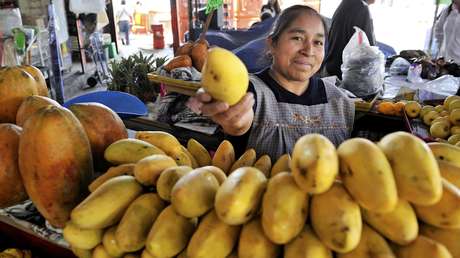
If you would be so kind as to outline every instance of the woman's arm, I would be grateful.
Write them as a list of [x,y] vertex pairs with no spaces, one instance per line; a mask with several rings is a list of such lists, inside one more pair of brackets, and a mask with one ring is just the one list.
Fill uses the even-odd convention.
[[190,98],[187,106],[195,112],[211,118],[216,123],[220,125],[225,133],[234,136],[238,136],[242,135],[248,131],[252,125],[254,114],[253,108],[254,102],[254,98],[252,93],[248,93],[236,104],[230,107],[227,103],[213,100],[209,94],[204,92],[198,92],[196,96]]

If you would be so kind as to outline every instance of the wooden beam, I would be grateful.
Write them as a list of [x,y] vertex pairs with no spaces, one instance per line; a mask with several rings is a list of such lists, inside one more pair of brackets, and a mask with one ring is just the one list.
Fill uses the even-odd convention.
[[171,21],[173,37],[173,48],[175,53],[180,44],[179,39],[179,34],[178,19],[177,4],[176,0],[170,0],[171,17]]

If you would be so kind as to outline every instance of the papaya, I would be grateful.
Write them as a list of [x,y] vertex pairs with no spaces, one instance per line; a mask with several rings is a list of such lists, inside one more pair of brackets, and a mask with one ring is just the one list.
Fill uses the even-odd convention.
[[37,67],[29,65],[24,65],[19,67],[31,75],[34,79],[35,80],[38,93],[38,95],[46,97],[49,97],[49,93],[45,78],[43,74]]
[[16,124],[19,126],[23,126],[26,120],[33,114],[38,110],[49,105],[58,106],[60,106],[60,104],[54,100],[49,98],[37,95],[33,95],[26,98],[20,105],[16,115]]
[[123,122],[117,113],[116,113],[108,107],[99,103],[78,103],[70,106],[69,108],[78,119],[83,126],[90,142],[94,165],[98,168],[106,168],[107,164],[104,163],[104,151],[109,145],[118,140],[128,138],[127,130]]
[[17,111],[22,102],[26,97],[39,94],[38,92],[34,78],[27,72],[17,67],[4,67],[0,69],[0,123],[5,122],[13,123],[16,121],[16,117]]
[[26,191],[40,213],[55,227],[62,228],[70,218],[70,212],[83,198],[86,194],[88,185],[93,175],[93,169],[91,151],[89,141],[80,122],[68,109],[54,106],[48,106],[38,111],[29,118],[24,125],[23,132],[19,142],[19,167]]
[[11,206],[27,199],[27,194],[24,188],[19,170],[18,161],[18,149],[20,136],[22,132],[22,128],[13,124],[8,124],[0,124],[0,190],[0,208]]

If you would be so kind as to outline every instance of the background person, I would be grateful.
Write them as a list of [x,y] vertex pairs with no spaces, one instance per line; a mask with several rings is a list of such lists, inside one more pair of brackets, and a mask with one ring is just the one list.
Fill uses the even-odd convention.
[[122,0],[120,9],[117,13],[117,17],[119,29],[120,33],[123,34],[124,38],[122,36],[122,44],[125,45],[129,45],[130,43],[129,35],[130,33],[130,23],[132,19],[132,13],[130,9],[126,4],[126,0]]
[[453,0],[452,4],[450,5],[441,12],[437,20],[435,25],[435,29],[434,33],[436,42],[439,49],[437,57],[444,57],[446,61],[453,59],[455,63],[460,64],[460,0]]
[[325,60],[325,67],[326,75],[330,76],[335,75],[342,80],[342,75],[341,66],[343,62],[342,57],[342,53],[345,47],[351,38],[355,31],[353,27],[357,26],[365,32],[371,46],[374,46],[376,43],[374,34],[373,23],[368,5],[375,3],[375,0],[342,0],[342,1],[336,10],[333,16],[328,38],[328,49]]

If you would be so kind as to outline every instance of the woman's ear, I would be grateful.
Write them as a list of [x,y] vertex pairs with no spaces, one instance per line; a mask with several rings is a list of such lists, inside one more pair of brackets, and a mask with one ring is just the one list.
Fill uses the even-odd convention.
[[269,53],[272,54],[274,50],[274,46],[273,45],[274,43],[272,38],[271,37],[267,37],[266,41],[267,47]]

